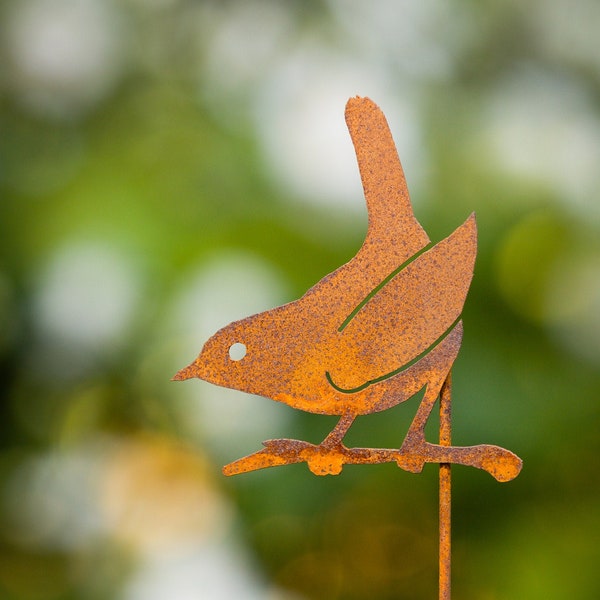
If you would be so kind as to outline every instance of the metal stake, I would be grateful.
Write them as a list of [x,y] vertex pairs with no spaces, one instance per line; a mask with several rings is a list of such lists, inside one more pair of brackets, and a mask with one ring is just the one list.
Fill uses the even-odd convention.
[[[404,175],[387,121],[378,106],[368,98],[354,97],[346,104],[346,120],[356,153],[368,211],[368,226],[365,240],[355,257],[322,279],[297,301],[238,320],[216,332],[205,344],[197,358],[174,376],[175,381],[196,377],[221,386],[264,396],[304,411],[339,417],[339,422],[320,445],[293,439],[273,439],[263,442],[263,448],[222,468],[225,475],[234,475],[268,467],[305,462],[314,475],[338,475],[346,464],[374,464],[393,462],[406,471],[420,473],[426,463],[439,463],[439,600],[451,600],[451,463],[484,469],[498,481],[509,481],[519,474],[523,461],[507,449],[491,445],[451,446],[451,368],[461,346],[463,331],[461,314],[473,274],[477,245],[477,229],[474,213],[444,239],[433,244],[414,215]],[[349,448],[342,443],[345,435],[356,417],[386,410],[413,397],[422,389],[426,389],[401,448]],[[426,441],[425,426],[439,397],[440,418],[439,445]],[[228,352],[237,345],[245,346],[248,354],[236,359]]]
[[[440,463],[439,480],[439,600],[451,600],[451,463]],[[443,384],[440,394],[440,421],[439,444],[445,446],[451,446],[451,371]]]

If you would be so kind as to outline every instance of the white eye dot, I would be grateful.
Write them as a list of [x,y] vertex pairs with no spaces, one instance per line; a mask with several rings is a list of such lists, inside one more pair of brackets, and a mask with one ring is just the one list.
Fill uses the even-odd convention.
[[229,355],[232,361],[237,361],[243,359],[246,354],[247,350],[246,346],[242,343],[235,343],[230,346],[229,351]]

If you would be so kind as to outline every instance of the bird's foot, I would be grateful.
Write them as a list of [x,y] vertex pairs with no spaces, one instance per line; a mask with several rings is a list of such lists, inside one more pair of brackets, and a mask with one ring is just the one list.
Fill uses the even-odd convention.
[[344,448],[341,444],[334,446],[312,446],[312,448],[304,450],[301,454],[302,459],[306,461],[310,471],[314,474],[319,476],[330,475],[337,475],[341,472],[345,461],[343,452]]
[[324,443],[317,445],[307,442],[299,440],[285,439],[277,439],[263,442],[266,451],[294,460],[292,462],[306,462],[309,469],[313,474],[321,476],[328,475],[338,475],[342,470],[344,462],[344,452],[345,448],[341,443],[335,444],[328,444]]
[[422,472],[426,461],[423,455],[423,451],[427,445],[424,437],[411,435],[409,434],[395,456],[395,460],[399,468],[409,472],[417,474]]
[[421,473],[424,467],[425,462],[420,455],[411,453],[410,452],[406,453],[402,450],[397,454],[396,459],[395,458],[398,467],[408,472],[417,474]]

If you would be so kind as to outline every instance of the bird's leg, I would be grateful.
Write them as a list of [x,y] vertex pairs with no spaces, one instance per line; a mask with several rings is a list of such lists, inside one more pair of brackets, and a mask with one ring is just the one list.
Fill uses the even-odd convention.
[[425,443],[425,436],[424,429],[434,406],[436,402],[444,382],[449,372],[445,373],[441,376],[427,383],[426,391],[404,440],[402,448],[416,446],[420,445]]
[[436,377],[433,377],[428,381],[425,393],[400,449],[402,459],[397,460],[400,467],[412,472],[419,472],[423,469],[424,462],[421,458],[422,451],[429,445],[426,441],[424,429],[439,395],[441,389],[450,372],[451,364],[450,364],[447,371],[438,372]]
[[346,450],[342,444],[342,440],[355,418],[355,415],[348,413],[342,416],[335,427],[322,443],[317,446],[310,449],[306,449],[302,454],[311,472],[317,475],[335,475],[341,472],[343,465],[346,461]]
[[356,416],[346,412],[340,419],[333,430],[331,431],[319,446],[325,449],[330,449],[340,445],[349,428],[355,420]]

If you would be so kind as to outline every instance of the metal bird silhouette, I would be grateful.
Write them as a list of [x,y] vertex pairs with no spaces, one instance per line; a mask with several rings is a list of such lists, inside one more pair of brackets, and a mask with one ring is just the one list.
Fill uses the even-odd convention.
[[[462,341],[463,328],[460,316],[473,274],[477,246],[475,218],[473,214],[449,236],[433,246],[413,213],[403,171],[386,119],[380,109],[368,98],[353,97],[347,103],[345,117],[355,149],[368,210],[368,230],[364,243],[355,257],[312,287],[299,300],[230,324],[211,336],[194,362],[174,375],[175,381],[195,377],[223,386],[269,398],[312,413],[340,416],[340,421],[320,445],[285,439],[263,441],[264,449],[224,467],[224,473],[230,475],[265,467],[306,461],[313,474],[338,474],[346,463],[376,463],[394,461],[405,470],[419,473],[426,462],[464,464],[484,469],[500,481],[509,481],[520,472],[521,460],[506,449],[488,445],[464,447],[434,444],[425,440],[424,427],[449,375]],[[400,449],[347,448],[341,441],[357,416],[383,411],[407,400],[425,387],[425,393]],[[247,353],[240,359],[231,358],[230,349],[236,344],[244,344]]]

